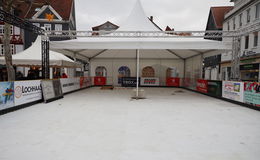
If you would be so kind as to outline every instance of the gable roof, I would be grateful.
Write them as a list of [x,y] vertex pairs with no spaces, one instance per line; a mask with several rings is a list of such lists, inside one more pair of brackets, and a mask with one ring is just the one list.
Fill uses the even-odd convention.
[[30,5],[29,4],[24,2],[22,3],[17,4],[17,8],[19,12],[19,16],[22,18],[30,19],[37,13],[36,9],[38,8],[42,8],[42,6],[46,5],[50,5],[62,18],[64,20],[69,20],[72,9],[72,8],[74,1],[75,0],[34,0],[31,8],[26,17],[27,10],[28,10]]
[[231,6],[222,6],[220,7],[211,7],[210,12],[211,12],[215,22],[216,26],[218,29],[222,29],[223,27],[223,23],[225,14],[226,14],[235,7]]
[[93,27],[92,28],[93,31],[96,31],[97,30],[104,25],[109,24],[113,26],[115,26],[115,28],[119,28],[119,26],[114,24],[115,23],[113,23],[109,21],[106,22],[100,25]]

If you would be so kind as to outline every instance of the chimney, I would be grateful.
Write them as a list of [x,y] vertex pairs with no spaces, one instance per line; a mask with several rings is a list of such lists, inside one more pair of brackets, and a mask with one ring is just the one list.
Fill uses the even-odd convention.
[[154,22],[153,21],[153,16],[150,16],[150,21]]

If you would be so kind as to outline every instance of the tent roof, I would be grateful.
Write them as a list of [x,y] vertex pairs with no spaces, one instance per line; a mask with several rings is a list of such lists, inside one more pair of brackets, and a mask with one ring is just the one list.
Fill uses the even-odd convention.
[[[101,36],[93,36],[89,37],[63,41],[54,41],[50,42],[50,47],[53,49],[68,55],[79,55],[89,59],[96,58],[133,58],[136,56],[135,51],[137,49],[143,50],[139,56],[149,58],[179,58],[184,59],[195,55],[217,50],[221,53],[224,50],[231,50],[231,43],[227,42],[223,42],[203,39],[204,38],[193,38],[186,36],[182,36],[170,35],[160,31],[146,16],[139,0],[137,0],[134,8],[124,24],[116,31],[113,33],[108,34],[104,34]],[[147,37],[129,36],[122,37],[122,36],[117,37],[113,35],[129,35],[136,35],[132,33],[137,33],[140,32],[144,32],[149,35],[154,33],[154,36]],[[157,33],[159,36],[156,37]]]
[[[42,56],[41,47],[41,38],[39,35],[36,40],[31,47],[30,47],[22,52],[16,54],[12,56],[14,65],[41,65]],[[79,65],[67,57],[60,53],[56,52],[50,50],[50,65],[53,66],[58,66],[75,67]],[[5,64],[5,62],[4,57],[0,57],[0,64]]]
[[147,17],[141,4],[140,0],[137,0],[135,5],[132,11],[126,20],[122,25],[118,25],[120,26],[118,30],[117,28],[117,31],[160,31]]

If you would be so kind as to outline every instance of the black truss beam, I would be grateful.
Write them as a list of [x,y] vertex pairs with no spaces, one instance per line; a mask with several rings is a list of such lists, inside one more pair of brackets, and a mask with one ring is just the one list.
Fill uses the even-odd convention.
[[30,21],[22,19],[18,17],[6,12],[6,11],[0,9],[0,21],[2,21],[6,23],[8,23],[15,26],[20,28],[26,30],[33,32],[39,35],[43,35],[45,31],[43,29],[32,24]]

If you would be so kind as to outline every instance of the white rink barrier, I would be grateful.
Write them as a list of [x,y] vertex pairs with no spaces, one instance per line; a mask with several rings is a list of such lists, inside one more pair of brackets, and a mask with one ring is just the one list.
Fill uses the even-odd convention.
[[223,81],[222,88],[222,97],[225,98],[236,101],[240,102],[244,102],[244,82],[227,81]]

